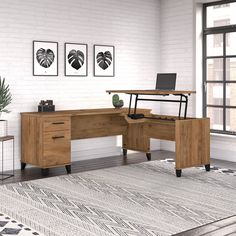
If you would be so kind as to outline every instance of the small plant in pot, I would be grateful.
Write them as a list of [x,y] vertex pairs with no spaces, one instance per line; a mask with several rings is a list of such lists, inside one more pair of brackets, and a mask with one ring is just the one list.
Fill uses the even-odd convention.
[[119,95],[115,94],[114,94],[112,98],[112,103],[115,108],[121,108],[124,104],[123,100],[120,100]]
[[10,104],[12,100],[12,96],[10,92],[10,89],[8,84],[5,84],[5,78],[1,78],[0,76],[0,136],[6,136],[7,134],[7,121],[2,119],[1,120],[2,113],[9,113],[10,111],[5,108]]

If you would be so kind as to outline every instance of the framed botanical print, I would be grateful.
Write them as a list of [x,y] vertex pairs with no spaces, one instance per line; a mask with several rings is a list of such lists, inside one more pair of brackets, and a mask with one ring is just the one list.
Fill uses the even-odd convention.
[[33,75],[36,76],[58,76],[58,44],[57,42],[43,41],[33,41]]
[[65,43],[65,76],[87,76],[88,74],[88,46],[87,44],[71,43]]
[[104,45],[94,45],[94,76],[107,77],[111,77],[115,76],[115,48],[114,46]]

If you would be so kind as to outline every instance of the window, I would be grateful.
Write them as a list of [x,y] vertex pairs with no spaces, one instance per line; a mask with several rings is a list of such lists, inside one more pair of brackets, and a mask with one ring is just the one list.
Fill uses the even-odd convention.
[[220,4],[222,5],[217,5],[213,6],[214,9],[221,8],[229,7],[231,5],[229,4]]
[[235,15],[236,9],[236,0],[229,0],[217,2],[204,4],[203,8],[204,12],[203,29],[203,81],[204,85],[203,96],[203,116],[210,117],[211,122],[210,123],[211,132],[230,134],[236,135],[236,19]]

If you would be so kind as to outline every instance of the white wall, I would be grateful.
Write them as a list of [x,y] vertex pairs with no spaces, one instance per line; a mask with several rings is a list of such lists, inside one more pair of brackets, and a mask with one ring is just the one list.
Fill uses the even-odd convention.
[[[86,108],[111,107],[111,96],[105,93],[105,89],[154,88],[156,72],[160,70],[160,60],[159,56],[160,44],[160,0],[122,0],[118,1],[114,0],[69,0],[65,1],[51,0],[26,0],[22,1],[16,0],[1,0],[0,5],[0,76],[5,77],[10,86],[13,97],[13,101],[9,108],[12,112],[3,117],[9,121],[9,134],[15,135],[16,141],[16,167],[19,168],[20,160],[20,112],[36,111],[38,103],[41,99],[53,99],[57,109],[75,109]],[[40,77],[32,76],[32,40],[59,41],[59,77]],[[65,42],[88,43],[88,77],[64,77],[64,46]],[[100,156],[119,154],[120,150],[116,144],[116,137],[105,138],[77,141],[73,141],[72,152],[73,160],[85,158],[89,158],[91,155]],[[115,62],[116,66],[116,77],[93,77],[93,44],[106,44],[115,46],[116,54]],[[7,165],[10,166],[10,153],[7,157]],[[122,96],[127,107],[128,97]]]
[[[205,0],[161,0],[161,70],[164,72],[177,72],[178,76],[177,83],[177,88],[184,89],[192,89],[197,91],[197,94],[191,97],[190,102],[190,108],[188,112],[188,116],[202,116],[202,52],[202,47],[201,4],[207,2],[212,2],[212,0],[207,1]],[[236,137],[232,136],[211,134],[211,157],[224,160],[232,161],[236,162]],[[174,105],[161,104],[161,113],[171,113],[176,112]],[[174,142],[161,141],[161,149],[174,151],[175,147]]]
[[[162,0],[161,3],[161,72],[173,72],[177,73],[176,89],[185,90],[195,90],[194,60],[193,51],[194,44],[193,41],[194,38],[193,33],[193,5],[192,1],[188,0]],[[178,114],[178,105],[174,103],[169,104],[167,103],[161,103],[161,114],[167,114],[174,115]],[[195,116],[195,106],[196,96],[192,94],[189,98],[188,112],[188,116]],[[165,141],[161,141],[161,149],[174,151],[175,146],[174,142]]]

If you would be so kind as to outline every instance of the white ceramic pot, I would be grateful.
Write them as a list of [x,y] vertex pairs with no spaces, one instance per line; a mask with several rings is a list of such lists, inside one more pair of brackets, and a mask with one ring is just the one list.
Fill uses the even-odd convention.
[[7,132],[8,134],[7,129],[7,120],[0,120],[0,137],[7,136]]

